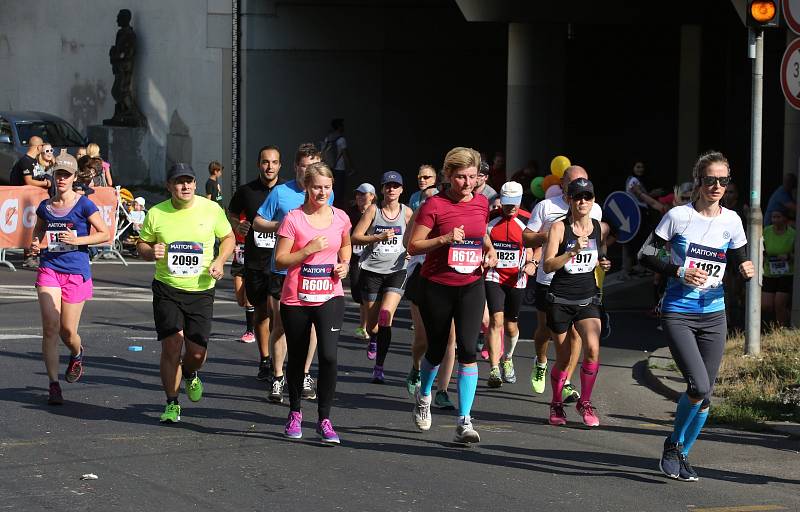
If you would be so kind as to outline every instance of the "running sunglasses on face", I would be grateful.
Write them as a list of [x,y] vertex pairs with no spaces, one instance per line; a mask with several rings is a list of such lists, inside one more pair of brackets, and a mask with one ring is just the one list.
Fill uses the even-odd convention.
[[572,195],[572,200],[577,201],[581,200],[582,199],[589,201],[593,200],[595,196],[592,194],[588,192],[583,192],[585,193],[580,193],[573,196]]
[[700,179],[703,185],[709,187],[714,186],[717,181],[721,187],[727,187],[731,181],[731,178],[728,176],[722,177],[708,176],[704,176]]

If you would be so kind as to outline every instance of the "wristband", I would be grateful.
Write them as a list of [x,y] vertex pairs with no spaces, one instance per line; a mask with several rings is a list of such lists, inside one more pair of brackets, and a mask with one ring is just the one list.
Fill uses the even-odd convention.
[[678,278],[683,280],[685,276],[686,270],[686,268],[684,267],[679,267],[678,272]]

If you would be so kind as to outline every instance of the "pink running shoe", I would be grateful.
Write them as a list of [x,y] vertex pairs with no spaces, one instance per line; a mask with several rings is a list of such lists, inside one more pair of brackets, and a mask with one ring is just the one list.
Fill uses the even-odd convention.
[[368,344],[367,351],[367,358],[370,360],[375,360],[377,355],[377,342],[372,339],[371,339]]
[[556,403],[551,403],[550,407],[550,411],[549,424],[556,426],[561,426],[567,424],[566,416],[563,405],[560,401]]
[[302,411],[291,411],[288,417],[284,432],[285,436],[292,439],[298,439],[302,438],[302,431],[301,427],[302,421]]
[[320,439],[323,443],[332,444],[340,444],[340,439],[339,437],[333,428],[331,421],[329,419],[325,418],[318,423],[316,431],[320,435]]
[[251,331],[247,331],[240,337],[240,341],[243,343],[254,343],[256,340],[254,333]]
[[581,401],[579,400],[576,406],[577,410],[582,417],[584,424],[590,427],[595,427],[599,426],[600,422],[590,401]]

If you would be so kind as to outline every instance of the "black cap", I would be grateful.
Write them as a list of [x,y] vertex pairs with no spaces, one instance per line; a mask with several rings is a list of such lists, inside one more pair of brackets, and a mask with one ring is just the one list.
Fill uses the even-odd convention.
[[588,179],[584,178],[578,178],[569,183],[568,187],[567,192],[568,197],[573,197],[581,193],[588,192],[594,195],[594,191],[593,184]]
[[184,163],[179,162],[171,166],[167,173],[167,181],[171,181],[178,177],[185,176],[189,176],[196,179],[196,175],[190,164]]

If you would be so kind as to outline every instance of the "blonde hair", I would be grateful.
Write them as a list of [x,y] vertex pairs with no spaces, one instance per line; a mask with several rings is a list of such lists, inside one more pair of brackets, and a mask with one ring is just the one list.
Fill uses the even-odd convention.
[[455,147],[446,154],[442,168],[444,176],[449,179],[453,171],[464,168],[471,167],[475,167],[476,169],[480,166],[481,160],[480,154],[475,150],[471,148],[461,147]]
[[303,180],[304,187],[306,188],[305,201],[308,201],[309,196],[307,191],[314,177],[320,176],[330,178],[333,182],[334,178],[333,173],[327,164],[323,162],[316,162],[306,167],[306,168]]
[[699,156],[694,165],[692,175],[694,188],[693,188],[691,196],[691,201],[694,202],[700,197],[700,190],[702,178],[705,176],[706,171],[710,165],[717,163],[725,165],[728,170],[728,176],[732,175],[731,174],[730,166],[727,158],[720,151],[709,150]]
[[89,143],[86,147],[87,155],[91,157],[100,157],[100,148],[98,144],[94,143]]

